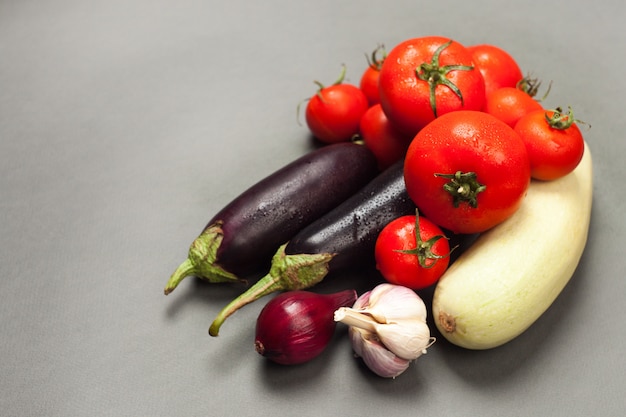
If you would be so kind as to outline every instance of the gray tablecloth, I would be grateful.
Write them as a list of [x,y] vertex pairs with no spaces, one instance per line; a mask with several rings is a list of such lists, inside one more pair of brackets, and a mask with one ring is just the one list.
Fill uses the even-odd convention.
[[[411,416],[620,416],[626,404],[623,350],[626,310],[624,192],[626,31],[623,24],[626,8],[624,1],[531,1],[512,3],[482,0],[468,2],[372,1],[232,1],[165,0],[55,1],[0,1],[0,414],[6,416],[278,416],[360,415]],[[221,207],[254,182],[312,148],[307,129],[296,120],[296,105],[315,92],[314,80],[331,83],[346,63],[349,82],[357,83],[369,53],[380,43],[390,47],[405,39],[425,35],[445,35],[465,44],[492,43],[509,50],[525,71],[553,84],[547,103],[575,107],[576,116],[592,125],[584,131],[595,161],[594,207],[588,245],[575,276],[549,311],[521,337],[498,349],[476,352],[459,349],[441,340],[396,380],[378,379],[353,358],[348,340],[342,332],[321,358],[305,365],[291,368],[271,365],[253,351],[254,322],[265,301],[246,306],[225,323],[218,338],[208,336],[207,329],[216,314],[243,287],[207,285],[190,278],[166,298],[163,286],[206,221]]]

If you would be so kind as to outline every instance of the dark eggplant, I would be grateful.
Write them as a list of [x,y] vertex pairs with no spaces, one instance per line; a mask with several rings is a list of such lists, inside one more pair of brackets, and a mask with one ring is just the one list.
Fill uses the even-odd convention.
[[300,230],[326,213],[354,194],[378,174],[377,162],[373,154],[363,144],[348,142],[324,146],[297,159],[252,186],[237,197],[216,214],[190,246],[188,257],[173,274],[167,283],[164,292],[168,295],[186,276],[193,275],[214,282],[227,282],[240,281],[249,276],[267,271],[274,251]]
[[399,161],[376,177],[358,192],[329,212],[297,233],[290,241],[282,245],[274,255],[269,273],[224,308],[218,315],[208,331],[212,336],[216,336],[224,320],[241,307],[275,291],[298,290],[308,288],[322,281],[331,268],[336,269],[355,266],[373,260],[375,243],[378,235],[385,225],[395,218],[409,214],[415,214],[416,207],[408,195],[404,184],[403,161]]
[[415,214],[416,206],[408,195],[405,186],[403,172],[403,161],[396,163],[372,181],[357,193],[329,213],[303,229],[292,238],[284,248],[285,256],[298,256],[298,254],[334,254],[329,263],[329,269],[336,270],[374,261],[374,246],[379,233],[389,222],[403,215]]

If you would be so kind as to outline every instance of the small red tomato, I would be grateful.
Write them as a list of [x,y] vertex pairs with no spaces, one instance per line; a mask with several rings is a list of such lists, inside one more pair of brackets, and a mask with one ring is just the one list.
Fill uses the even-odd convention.
[[525,195],[530,182],[530,164],[525,145],[513,128],[489,114],[478,111],[456,111],[441,116],[422,129],[411,142],[404,162],[404,178],[408,194],[424,216],[443,228],[455,233],[469,234],[483,232],[507,219],[517,210]]
[[450,249],[449,242],[440,228],[428,219],[417,214],[398,217],[385,226],[378,236],[375,246],[375,255],[376,265],[385,280],[393,284],[402,285],[415,290],[423,289],[430,286],[436,282],[448,268]]
[[575,121],[571,108],[567,114],[562,113],[562,109],[558,108],[554,110],[540,110],[530,113],[519,120],[514,128],[526,146],[529,157],[532,177],[539,180],[553,180],[566,175],[575,169],[582,158],[584,151],[584,139],[580,130]]
[[480,44],[466,47],[472,55],[475,64],[482,74],[484,79],[486,95],[502,87],[515,87],[519,81],[523,78],[522,72],[518,64],[512,56],[506,51],[494,45],[486,44]]
[[534,111],[543,109],[541,104],[525,91],[515,87],[502,87],[488,94],[486,99],[485,106],[483,110],[501,120],[513,128],[518,120],[523,116]]
[[414,135],[422,128],[437,117],[453,111],[462,110],[481,110],[484,104],[485,96],[484,80],[479,70],[475,68],[471,54],[462,44],[443,37],[430,36],[406,40],[392,49],[383,63],[379,77],[380,102],[388,118],[400,129],[410,135]]
[[372,106],[379,103],[380,99],[378,87],[379,73],[386,56],[386,52],[383,45],[379,45],[372,53],[371,58],[368,56],[368,66],[363,73],[360,80],[360,87],[366,96],[368,100],[369,105]]
[[412,137],[404,134],[393,126],[384,113],[380,104],[377,104],[370,107],[362,117],[360,123],[360,135],[366,147],[371,150],[377,159],[379,168],[383,170],[404,158]]
[[344,66],[340,79],[332,85],[326,86],[317,83],[320,87],[319,91],[308,101],[305,112],[306,122],[313,136],[325,143],[334,143],[348,141],[358,133],[360,120],[362,116],[369,107],[367,98],[359,87],[343,83],[345,72]]

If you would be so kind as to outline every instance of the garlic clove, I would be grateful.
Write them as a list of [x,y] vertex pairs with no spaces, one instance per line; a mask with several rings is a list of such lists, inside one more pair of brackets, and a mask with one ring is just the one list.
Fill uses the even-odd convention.
[[372,334],[360,332],[354,332],[359,334],[361,346],[361,357],[368,368],[379,376],[386,378],[395,378],[404,372],[410,366],[410,361],[399,357],[389,350]]
[[426,322],[419,320],[402,320],[395,323],[385,324],[376,326],[376,333],[384,345],[392,352],[399,357],[408,360],[412,360],[416,359],[426,352],[426,349],[434,343],[434,339],[430,335],[430,330]]
[[391,323],[405,319],[421,320],[426,321],[427,314],[427,310],[424,302],[415,291],[406,287],[387,283],[383,283],[374,288],[368,295],[368,302],[366,307],[362,308],[362,312],[370,315],[380,323]]
[[369,332],[352,326],[348,328],[348,333],[351,343],[354,352],[356,356],[361,357],[363,356],[363,352],[366,334]]
[[363,294],[357,298],[357,299],[353,305],[352,308],[360,310],[363,309],[367,308],[369,305],[369,299],[372,291],[368,291]]

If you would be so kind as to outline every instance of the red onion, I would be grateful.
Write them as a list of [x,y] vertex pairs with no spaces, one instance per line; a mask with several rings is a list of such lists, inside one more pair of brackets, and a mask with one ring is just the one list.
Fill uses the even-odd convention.
[[281,293],[268,302],[259,315],[256,326],[255,349],[261,355],[274,362],[285,365],[292,365],[306,362],[320,355],[331,341],[336,327],[333,315],[338,308],[353,305],[357,298],[356,290],[347,290],[331,294],[319,294],[312,292],[300,290]]

